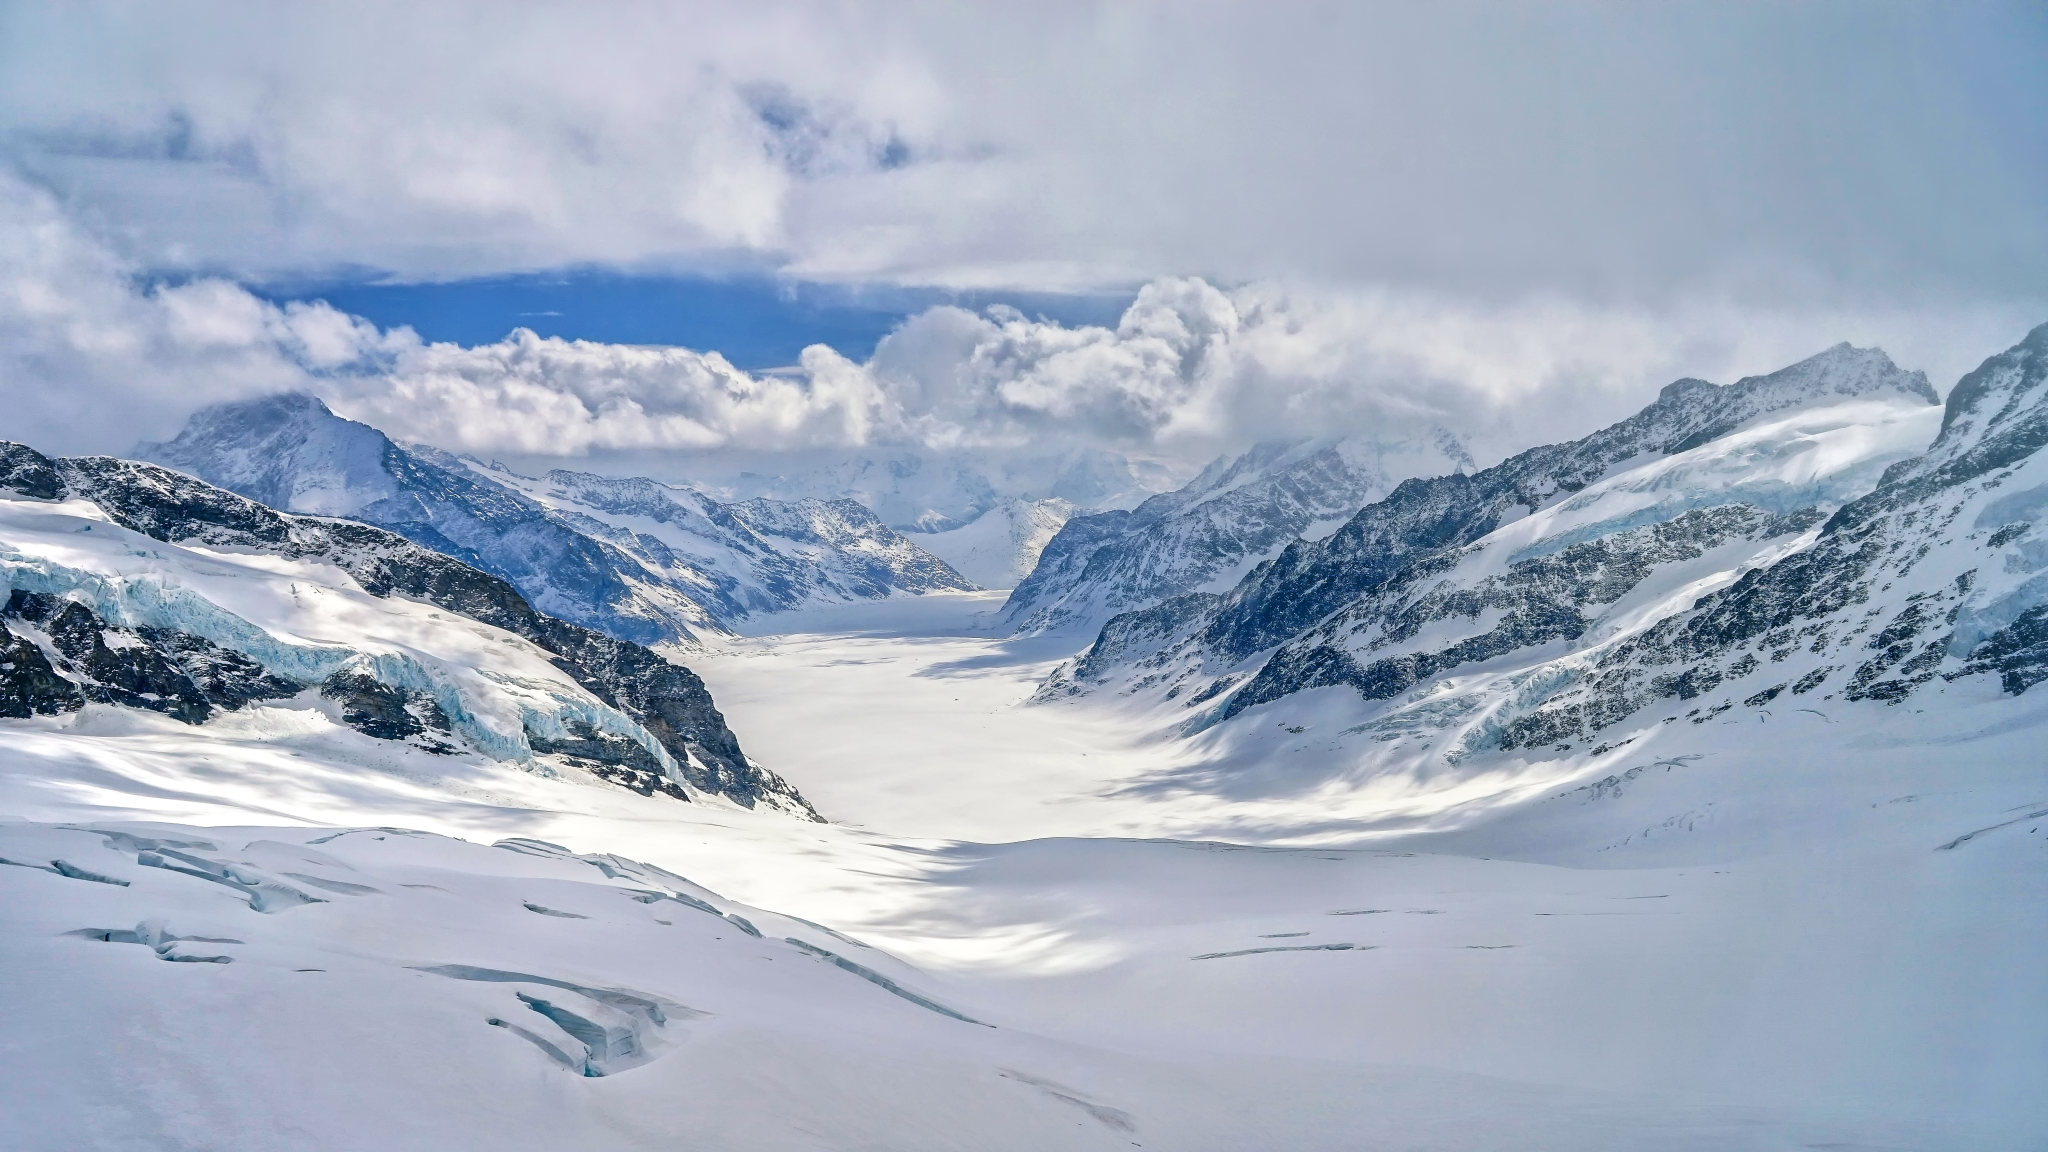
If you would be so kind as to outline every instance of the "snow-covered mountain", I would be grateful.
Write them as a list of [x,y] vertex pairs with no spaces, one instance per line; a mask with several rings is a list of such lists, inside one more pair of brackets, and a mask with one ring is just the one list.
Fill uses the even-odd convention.
[[198,413],[174,441],[141,446],[137,454],[277,508],[302,514],[343,517],[375,524],[508,580],[541,611],[639,643],[689,640],[698,632],[725,630],[749,615],[859,598],[970,587],[964,579],[851,500],[748,501],[730,506],[669,485],[564,472],[531,479],[422,446],[400,446],[372,427],[337,417],[313,396],[285,395],[209,408]]
[[1022,632],[1098,628],[1112,616],[1149,606],[1175,594],[1228,589],[1250,568],[1299,538],[1323,534],[1404,478],[1472,467],[1471,457],[1453,436],[1443,433],[1423,442],[1388,442],[1372,438],[1263,444],[1239,456],[1217,460],[1185,487],[1149,498],[1135,508],[1071,517],[1044,547],[1035,568],[1017,586],[1002,611],[1006,624]]
[[[1957,437],[1986,425],[1987,389],[2019,397],[2031,347],[2048,340],[2047,327],[1957,386],[1944,417],[1924,377],[1897,369],[1882,353],[1841,346],[1779,372],[1726,387],[1680,380],[1642,413],[1578,441],[1535,449],[1473,474],[1407,482],[1323,540],[1295,544],[1224,594],[1191,594],[1110,621],[1090,650],[1046,684],[1047,698],[1115,687],[1181,713],[1185,730],[1265,731],[1281,703],[1310,692],[1342,731],[1312,757],[1347,771],[1458,774],[1484,754],[1599,756],[1679,717],[1702,723],[1742,702],[1753,709],[1810,696],[1896,700],[1937,674],[2027,658],[1993,655],[2022,642],[2025,575],[2040,568],[1978,490],[1914,480],[1957,452]],[[1953,612],[1962,625],[1934,645],[1913,639]],[[1998,458],[2017,467],[2014,447]]]
[[886,597],[895,593],[965,590],[973,586],[950,566],[880,522],[867,508],[850,499],[746,500],[724,505],[693,490],[641,478],[619,478],[557,469],[532,479],[498,467],[463,461],[475,475],[532,499],[561,523],[628,555],[699,605],[716,605],[719,623],[810,605]]
[[689,483],[723,499],[852,499],[872,510],[885,522],[983,588],[1011,590],[1033,570],[1044,547],[1070,517],[1082,513],[1131,508],[1180,482],[1178,476],[1162,465],[1092,448],[1078,448],[1049,454],[1014,451],[950,451],[905,447],[883,447],[858,455],[787,454],[769,457],[721,454],[694,456],[687,461]]
[[882,445],[857,453],[804,452],[761,454],[734,452],[698,453],[670,466],[687,470],[679,479],[726,502],[753,499],[854,499],[897,530],[915,535],[945,533],[968,525],[1014,501],[1058,500],[1084,511],[1129,507],[1179,482],[1164,466],[1095,448],[1075,448],[1051,452],[1008,449],[955,450]]
[[[1,709],[0,805],[0,933],[12,1043],[0,1046],[0,1130],[27,1152],[103,1147],[904,1149],[1569,1148],[1594,1152],[1862,1147],[1999,1152],[2042,1145],[2048,903],[2040,734],[2048,723],[2048,562],[2037,529],[2048,497],[2048,327],[1962,381],[1943,409],[1917,377],[1853,349],[1727,388],[1684,382],[1632,421],[1477,473],[1404,484],[1323,539],[1293,545],[1226,595],[1190,594],[1114,621],[1060,706],[1018,706],[1059,645],[977,630],[975,597],[924,597],[804,617],[802,634],[741,639],[693,661],[740,730],[849,825],[781,818],[797,802],[763,775],[752,812],[701,788],[718,741],[662,729],[663,699],[708,723],[688,692],[648,692],[651,653],[531,613],[507,584],[364,524],[284,515],[152,466],[0,450]],[[1398,543],[1402,550],[1327,612],[1232,663],[1201,631],[1263,580],[1297,580],[1260,603],[1302,602]],[[639,773],[628,746],[690,768]]]
[[377,757],[467,756],[580,775],[684,799],[707,796],[814,816],[797,790],[747,758],[697,675],[650,650],[537,612],[506,582],[384,530],[348,521],[284,515],[252,500],[154,465],[101,457],[51,460],[19,444],[0,443],[0,646],[0,716],[61,716],[102,707],[162,714],[194,726],[240,712],[239,722]]
[[919,545],[983,588],[1005,590],[1013,589],[1034,570],[1046,546],[1077,511],[1074,504],[1056,497],[1034,500],[1014,498],[1007,498],[970,523],[943,532],[919,534],[914,537]]
[[1898,706],[1954,684],[1958,691],[1997,691],[2016,696],[2048,677],[2048,545],[2034,527],[2048,505],[2048,324],[1964,377],[1947,398],[1938,435],[1925,453],[1891,466],[1874,490],[1836,510],[1806,545],[1654,624],[1591,653],[1569,682],[1517,703],[1495,723],[1500,748],[1540,746],[1622,732],[1645,710],[1698,703],[1685,714],[1695,721],[1738,707],[1794,706],[1801,695]]

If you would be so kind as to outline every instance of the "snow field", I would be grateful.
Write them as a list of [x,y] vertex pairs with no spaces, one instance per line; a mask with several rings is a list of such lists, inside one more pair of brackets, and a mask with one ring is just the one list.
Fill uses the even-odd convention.
[[[1109,721],[1081,710],[1018,706],[1030,679],[1009,643],[966,631],[985,601],[963,596],[803,618],[815,631],[755,643],[702,665],[737,727],[777,683],[810,701],[770,763],[822,797],[895,789],[862,830],[641,796],[469,757],[433,757],[362,737],[288,701],[197,728],[108,708],[12,726],[0,753],[0,804],[34,823],[0,827],[1,915],[18,986],[38,989],[7,1052],[6,1113],[47,1147],[426,1147],[1013,1148],[1780,1148],[1814,1144],[1993,1149],[2019,1146],[2048,1128],[2035,1087],[2048,1073],[2048,984],[2031,960],[2048,941],[2048,846],[2025,816],[2048,809],[2027,732],[2044,718],[1993,698],[1958,699],[1936,727],[1873,707],[1778,730],[1757,722],[1699,727],[1509,805],[1472,804],[1333,835],[1327,802],[1310,791],[1265,814],[1275,845],[1093,835],[1099,802],[1133,825],[1186,822],[1187,796],[1130,794]],[[321,900],[258,913],[242,888],[137,861],[141,853],[63,824],[212,844],[183,851]],[[133,934],[149,923],[178,951],[233,963],[164,962],[152,946],[64,935],[85,927]],[[611,1028],[609,1075],[583,1076],[573,1018]],[[784,939],[793,936],[993,1029],[946,1017]],[[517,836],[618,857],[606,868],[546,850],[484,847]],[[656,1002],[667,1022],[644,1021],[563,984]],[[747,919],[760,939],[722,918],[649,891],[675,892]],[[1065,756],[1025,794],[1034,746]],[[1844,758],[1815,732],[1863,721]],[[961,781],[964,753],[989,747],[990,775]],[[452,965],[521,976],[471,980],[434,972]],[[56,859],[127,888],[50,872]],[[155,818],[185,826],[157,831],[110,823]],[[890,803],[924,831],[883,823]]]

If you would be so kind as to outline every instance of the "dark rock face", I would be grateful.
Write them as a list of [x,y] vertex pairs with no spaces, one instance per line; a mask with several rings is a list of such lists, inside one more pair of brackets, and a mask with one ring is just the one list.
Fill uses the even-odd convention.
[[[801,795],[778,776],[748,760],[697,675],[642,646],[536,612],[508,582],[385,530],[363,524],[284,515],[244,497],[153,465],[107,458],[48,460],[19,445],[0,445],[35,476],[37,460],[62,480],[63,494],[91,500],[120,525],[160,540],[255,548],[293,558],[315,557],[335,563],[374,596],[407,596],[520,635],[553,655],[553,662],[599,699],[644,726],[673,758],[683,783],[751,807],[769,798],[817,818]],[[81,625],[75,642],[84,660],[113,660],[114,679],[98,683],[112,701],[169,712],[196,724],[238,692],[265,691],[261,670],[245,658],[192,637],[144,643],[151,657],[122,655],[143,648],[123,648],[102,658]],[[344,688],[344,712],[354,706],[364,731],[408,729],[383,697]],[[408,696],[401,710],[423,727],[404,736],[430,731],[417,700]],[[617,767],[638,774],[647,750],[636,746]],[[273,695],[294,695],[303,686],[272,680]],[[208,695],[207,682],[224,686],[219,697]],[[211,649],[195,656],[193,644]]]
[[1962,674],[1999,673],[2004,691],[2017,695],[2048,678],[2048,604],[2027,610],[2011,625],[1993,634],[1973,651],[1961,670]]
[[293,556],[310,554],[294,536],[292,523],[270,509],[249,500],[222,500],[218,489],[173,472],[108,457],[66,458],[52,463],[68,494],[89,498],[119,524],[157,539],[193,542],[211,545],[242,545],[282,551]]
[[234,650],[218,646],[200,637],[174,630],[144,627],[134,630],[136,634],[169,659],[174,661],[199,689],[209,703],[220,710],[233,711],[251,703],[296,695],[304,686],[291,679],[270,674],[261,664]]
[[0,486],[36,499],[55,500],[62,495],[62,484],[50,460],[24,446],[7,442],[0,442]]
[[43,652],[31,639],[14,634],[0,619],[0,717],[24,719],[34,715],[53,715],[75,711],[83,707],[84,697],[76,685],[56,672]]
[[[341,704],[343,722],[373,738],[400,741],[435,733],[446,735],[450,728],[446,715],[432,698],[422,693],[386,684],[360,673],[341,672],[329,677],[321,686],[321,696]],[[423,743],[430,751],[453,752],[453,746],[430,738]]]
[[529,735],[534,750],[564,757],[598,776],[645,795],[659,793],[687,801],[684,790],[664,774],[661,764],[639,744],[619,736],[600,731],[586,724],[571,723],[567,737],[556,738]]
[[42,696],[54,704],[36,711],[68,710],[53,702],[71,698],[157,711],[190,724],[202,724],[217,710],[235,710],[253,701],[295,696],[303,686],[269,674],[248,658],[192,635],[163,629],[124,629],[112,627],[85,605],[51,596],[14,590],[0,615],[41,628],[57,655],[54,664],[24,637],[15,639],[36,652],[35,658],[22,653],[25,677],[57,676],[70,686],[68,692],[43,680]]

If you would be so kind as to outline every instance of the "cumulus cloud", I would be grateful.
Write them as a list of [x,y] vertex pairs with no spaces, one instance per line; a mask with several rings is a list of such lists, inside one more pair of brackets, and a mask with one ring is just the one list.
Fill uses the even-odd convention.
[[1839,339],[1883,346],[1944,384],[2041,318],[2015,308],[1793,313],[1700,298],[1674,309],[1595,307],[1554,296],[1499,303],[1407,290],[1290,288],[1266,281],[1224,288],[1198,278],[1162,278],[1142,285],[1115,326],[1066,326],[1005,309],[932,308],[909,318],[862,364],[815,344],[786,372],[746,373],[714,351],[543,338],[525,330],[476,347],[423,341],[408,328],[383,329],[322,304],[272,304],[221,278],[156,285],[73,223],[49,194],[0,179],[0,434],[56,451],[124,451],[138,440],[166,438],[191,410],[210,402],[286,390],[306,390],[394,435],[484,455],[582,458],[728,450],[764,453],[891,447],[1029,454],[1092,446],[1188,466],[1262,439],[1366,433],[1399,440],[1442,427],[1462,435],[1483,459],[1582,432],[1632,409],[1680,374],[1723,380],[1784,365]]
[[764,449],[868,443],[889,403],[872,376],[822,344],[805,350],[800,375],[754,375],[738,370],[716,352],[544,338],[522,329],[489,345],[423,344],[407,333],[379,371],[334,380],[330,388],[343,408],[373,423],[424,441],[462,450],[579,457],[595,450],[709,449],[736,446]]
[[0,178],[0,434],[61,451],[119,451],[138,435],[172,424],[200,404],[306,386],[325,372],[364,362],[392,339],[367,323],[320,304],[271,305],[226,280],[201,279],[174,285],[139,286],[132,267],[78,229],[48,194]]
[[[168,432],[199,403],[296,387],[400,434],[482,453],[553,455],[911,445],[969,450],[1088,444],[1188,461],[1275,435],[1452,427],[1484,455],[1579,432],[1629,410],[1678,374],[1720,379],[1771,369],[1840,339],[1878,345],[1945,382],[2047,314],[2048,75],[2037,66],[2048,28],[2039,5],[1351,5],[699,3],[238,5],[194,0],[174,5],[0,6],[0,190],[0,428],[57,450],[115,450]],[[817,346],[789,373],[744,373],[710,349],[624,347],[516,334],[492,345],[442,346],[317,305],[275,306],[239,285],[301,272],[422,280],[588,265],[625,270],[767,270],[795,278],[1045,289],[1122,284],[1134,301],[1113,327],[1055,325],[1010,311],[934,308],[912,317],[862,364]]]

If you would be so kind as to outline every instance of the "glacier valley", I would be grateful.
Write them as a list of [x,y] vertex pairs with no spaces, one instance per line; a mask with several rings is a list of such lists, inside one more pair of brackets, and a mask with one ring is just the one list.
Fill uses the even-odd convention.
[[[2016,1149],[2048,1140],[2048,688],[2048,325],[1945,391],[1873,350],[1844,347],[1730,386],[1683,379],[1626,421],[1481,467],[1454,443],[1265,445],[1128,509],[1046,517],[993,500],[931,554],[881,520],[836,537],[769,498],[562,473],[537,478],[393,444],[293,398],[137,462],[0,449],[0,938],[8,971],[0,1108],[10,1148],[1359,1149]],[[488,512],[510,508],[531,539],[583,540],[620,573],[718,530],[724,600],[590,599],[419,525],[452,518],[489,544]],[[255,416],[343,443],[309,472],[234,447]],[[980,581],[1042,544],[1034,572],[1007,594]],[[897,583],[853,592],[845,574],[872,560]]]

